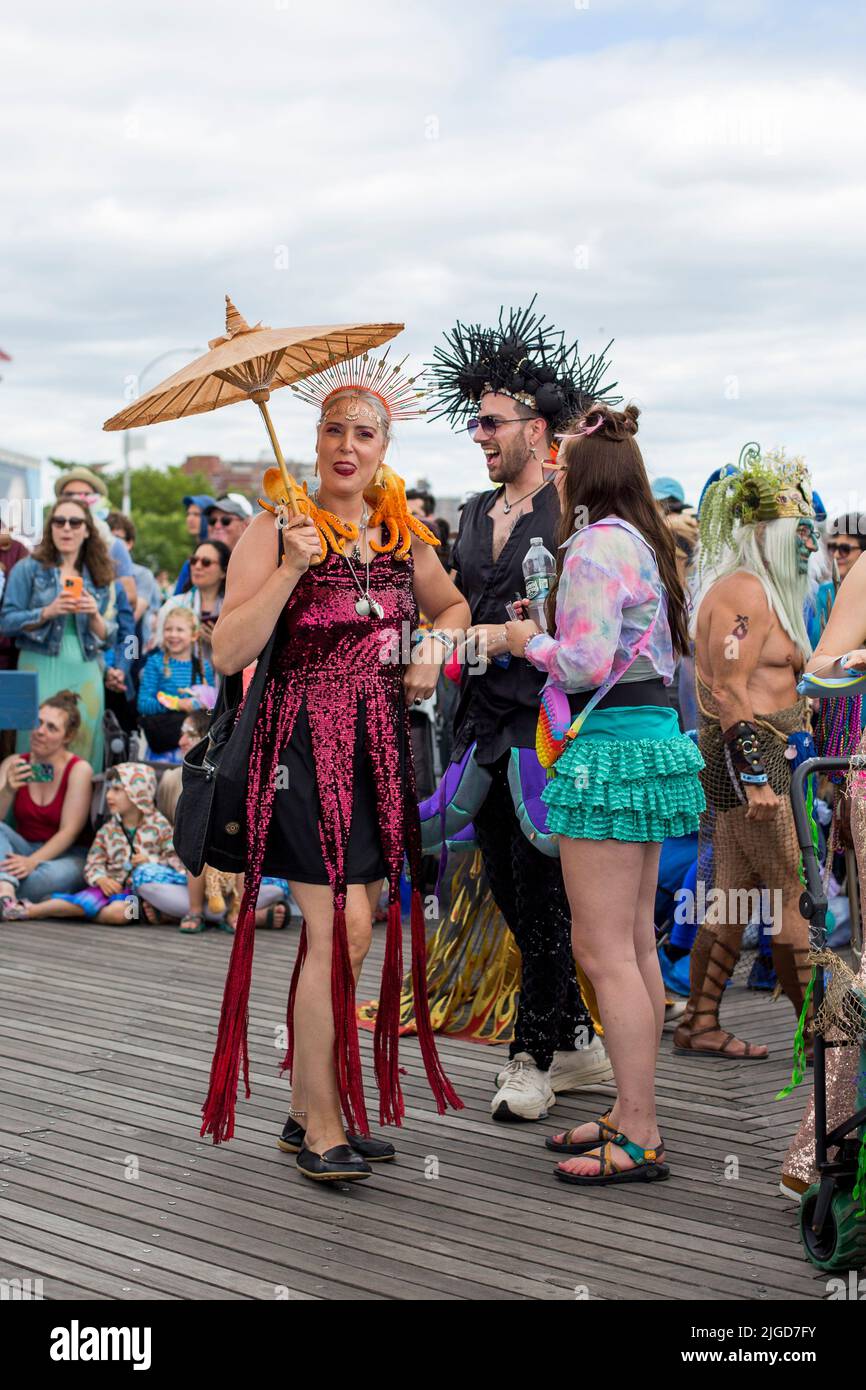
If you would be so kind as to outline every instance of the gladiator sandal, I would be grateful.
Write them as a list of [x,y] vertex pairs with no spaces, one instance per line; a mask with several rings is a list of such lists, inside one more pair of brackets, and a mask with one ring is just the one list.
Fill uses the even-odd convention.
[[[812,970],[808,949],[774,941],[771,944],[773,962],[781,990],[792,1003],[798,1020],[801,1016],[807,987],[811,978]],[[807,1056],[811,1055],[813,1043],[811,1034],[814,1011],[811,1003],[806,1024],[806,1048]]]
[[[700,928],[692,950],[691,973],[692,990],[686,1015],[674,1034],[673,1049],[675,1053],[695,1057],[728,1060],[767,1060],[767,1049],[741,1040],[720,1027],[719,1010],[722,996],[739,958],[739,954],[731,949],[714,931],[704,925]],[[721,1033],[721,1042],[713,1047],[693,1045],[695,1038],[714,1033]],[[701,1018],[711,1020],[706,1027],[694,1027]],[[732,1050],[732,1045],[738,1045],[742,1051]]]

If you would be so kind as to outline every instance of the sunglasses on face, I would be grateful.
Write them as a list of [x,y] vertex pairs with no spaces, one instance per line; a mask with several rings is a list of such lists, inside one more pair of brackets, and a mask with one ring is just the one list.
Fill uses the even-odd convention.
[[473,435],[480,431],[489,434],[495,434],[498,428],[504,425],[512,423],[526,423],[531,420],[540,417],[510,417],[503,419],[490,415],[483,415],[469,420],[466,425],[467,432]]
[[51,522],[52,526],[59,529],[68,527],[75,532],[86,525],[84,518],[80,517],[53,517]]
[[841,558],[848,558],[854,550],[859,548],[855,547],[848,543],[828,541],[826,548],[831,555],[837,555]]
[[191,561],[191,566],[198,566],[208,568],[218,563],[217,561],[211,558],[195,556]]
[[218,516],[209,519],[209,525],[212,527],[228,528],[239,519],[233,516]]

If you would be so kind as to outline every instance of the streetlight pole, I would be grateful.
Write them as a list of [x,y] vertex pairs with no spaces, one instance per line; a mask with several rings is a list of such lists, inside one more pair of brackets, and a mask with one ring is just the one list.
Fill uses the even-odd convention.
[[[138,399],[140,392],[140,385],[147,372],[167,358],[180,354],[197,355],[203,351],[199,346],[195,348],[178,348],[165,351],[153,359],[135,375],[126,379],[128,393],[126,398],[130,401]],[[126,516],[131,514],[131,432],[128,428],[123,434],[123,481],[121,510]]]

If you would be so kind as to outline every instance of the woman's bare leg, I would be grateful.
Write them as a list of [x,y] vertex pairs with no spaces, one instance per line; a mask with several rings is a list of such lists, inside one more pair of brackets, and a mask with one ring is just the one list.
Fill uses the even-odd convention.
[[[329,887],[290,881],[290,889],[305,918],[307,934],[307,955],[298,980],[294,1014],[295,1048],[292,1095],[292,1109],[307,1132],[306,1145],[320,1154],[346,1141],[333,1064],[334,1032],[331,993],[331,970],[333,895]],[[380,884],[349,885],[347,890],[346,917],[350,959],[356,986],[372,937],[372,910],[381,888]]]
[[[658,993],[647,956],[646,925],[639,925],[653,864],[657,865],[658,847],[628,842],[571,840],[561,836],[560,847],[565,884],[571,906],[574,953],[595,989],[605,1034],[605,1043],[615,1075],[617,1094],[611,1122],[642,1148],[655,1148],[660,1141],[655,1110],[655,1064],[663,1017],[663,995],[660,1021]],[[562,1165],[567,1171],[589,1175],[598,1172],[598,1164],[577,1155]],[[620,1149],[613,1149],[616,1165],[630,1167],[633,1161]],[[584,1138],[593,1138],[594,1126],[589,1125]]]
[[656,1052],[662,1036],[666,1010],[665,991],[658,956],[654,917],[661,844],[653,842],[644,844],[644,861],[634,925],[634,943],[637,962],[652,1004],[657,1026]]

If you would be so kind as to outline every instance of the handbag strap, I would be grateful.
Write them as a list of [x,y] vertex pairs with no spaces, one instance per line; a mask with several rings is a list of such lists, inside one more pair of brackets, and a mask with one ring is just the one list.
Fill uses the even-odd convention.
[[[646,651],[662,610],[665,590],[662,586],[655,612],[651,621],[647,628],[638,640],[632,653],[628,660],[616,674],[609,675],[593,694],[567,730],[565,737],[569,740],[576,738],[586,720],[599,703],[609,692],[642,653]],[[643,537],[639,537],[647,547],[655,560],[655,553]]]
[[[256,667],[241,713],[241,720],[251,707],[254,711],[258,704],[263,690],[276,640],[279,620],[275,624],[267,643],[258,658]],[[243,669],[223,677],[220,683],[211,721],[212,725],[219,715],[238,706],[243,698]],[[283,552],[282,529],[278,528],[278,564],[281,563]]]

